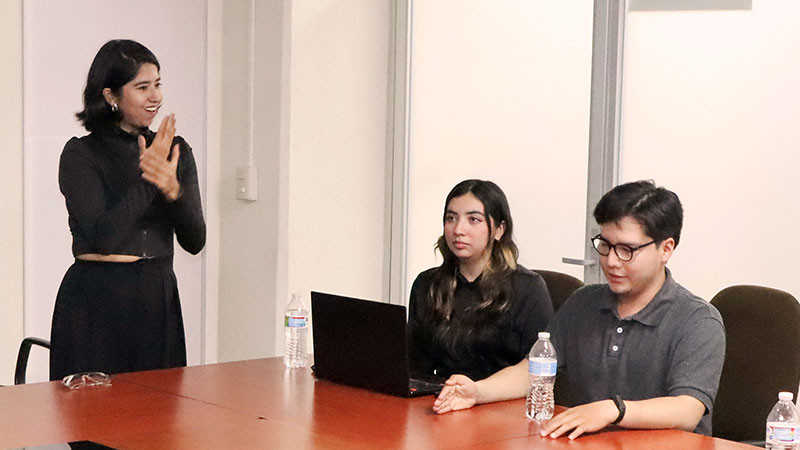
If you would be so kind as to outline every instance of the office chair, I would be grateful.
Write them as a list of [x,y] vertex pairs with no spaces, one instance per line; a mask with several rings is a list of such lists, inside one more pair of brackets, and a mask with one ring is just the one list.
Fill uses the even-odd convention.
[[37,345],[50,350],[50,342],[43,339],[31,337],[23,338],[19,351],[16,365],[14,381],[15,385],[25,384],[26,371],[30,352],[33,345]]
[[554,271],[540,270],[533,270],[543,278],[546,283],[552,303],[554,312],[558,310],[560,307],[573,292],[584,285],[582,281],[570,275]]
[[738,441],[764,441],[766,417],[777,400],[778,391],[794,392],[796,399],[800,382],[800,305],[791,294],[775,289],[759,286],[739,285],[726,288],[714,296],[711,302],[721,313],[726,330],[726,353],[718,392],[713,410],[712,422],[713,436]]

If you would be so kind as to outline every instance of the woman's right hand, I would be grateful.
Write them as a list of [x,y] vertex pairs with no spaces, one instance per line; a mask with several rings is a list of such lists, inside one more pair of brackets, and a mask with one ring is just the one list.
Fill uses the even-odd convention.
[[464,375],[452,375],[445,383],[444,387],[434,403],[433,410],[438,414],[443,414],[452,411],[470,408],[477,403],[478,389],[477,383]]

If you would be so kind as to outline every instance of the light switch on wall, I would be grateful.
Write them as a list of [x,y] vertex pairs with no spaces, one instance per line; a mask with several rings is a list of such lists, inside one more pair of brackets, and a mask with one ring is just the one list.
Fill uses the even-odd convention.
[[250,201],[256,201],[257,199],[258,188],[257,175],[257,166],[245,166],[237,168],[237,198],[241,200]]

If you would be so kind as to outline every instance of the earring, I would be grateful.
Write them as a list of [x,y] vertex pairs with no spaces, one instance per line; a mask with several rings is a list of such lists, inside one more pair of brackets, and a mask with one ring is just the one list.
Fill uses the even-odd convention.
[[111,111],[113,112],[117,112],[119,108],[118,104],[116,102],[111,105]]

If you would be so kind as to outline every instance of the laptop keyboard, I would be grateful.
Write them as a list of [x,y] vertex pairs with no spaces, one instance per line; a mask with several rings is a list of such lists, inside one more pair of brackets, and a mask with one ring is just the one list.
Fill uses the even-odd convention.
[[424,380],[411,378],[409,381],[410,391],[415,395],[427,395],[438,394],[441,390],[443,386],[443,383],[426,381]]

